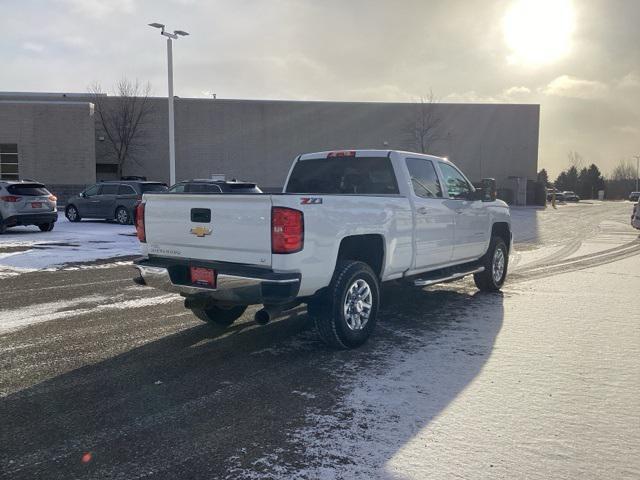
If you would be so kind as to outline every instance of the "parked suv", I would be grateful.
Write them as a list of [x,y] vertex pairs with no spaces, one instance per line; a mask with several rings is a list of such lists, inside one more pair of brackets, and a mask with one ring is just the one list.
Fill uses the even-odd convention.
[[31,181],[0,181],[0,233],[4,233],[6,228],[21,225],[37,225],[41,231],[51,231],[57,219],[57,204],[56,197],[49,192],[43,184]]
[[206,179],[193,179],[180,182],[172,186],[168,192],[175,193],[239,193],[243,194],[258,193],[263,193],[256,184],[247,182],[231,180],[233,181]]
[[69,198],[65,211],[65,215],[70,222],[77,222],[84,218],[114,220],[123,225],[132,224],[134,207],[144,193],[167,191],[167,187],[164,183],[148,181],[109,181],[92,185],[78,195]]
[[640,200],[640,192],[631,192],[628,198],[630,200],[628,201],[637,202]]

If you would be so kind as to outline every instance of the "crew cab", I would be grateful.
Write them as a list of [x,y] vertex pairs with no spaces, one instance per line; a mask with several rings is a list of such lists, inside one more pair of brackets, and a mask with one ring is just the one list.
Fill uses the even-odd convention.
[[237,195],[172,195],[147,193],[138,207],[136,227],[144,257],[135,262],[140,274],[136,282],[183,295],[186,307],[202,320],[220,329],[231,324],[253,303],[265,306],[255,314],[255,320],[263,325],[279,312],[306,303],[322,340],[336,348],[354,348],[364,343],[374,330],[379,309],[381,283],[394,280],[421,287],[473,275],[478,289],[497,292],[505,280],[511,243],[511,225],[508,205],[496,198],[492,182],[486,179],[478,190],[453,163],[444,158],[408,152],[383,150],[347,150],[304,154],[297,157],[291,167],[282,193]]

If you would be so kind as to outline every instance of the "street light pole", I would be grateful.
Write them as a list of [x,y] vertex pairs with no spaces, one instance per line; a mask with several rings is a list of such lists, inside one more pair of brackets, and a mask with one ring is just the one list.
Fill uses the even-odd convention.
[[635,155],[634,157],[637,161],[636,179],[636,183],[635,192],[640,191],[639,187],[640,171],[640,155]]
[[167,53],[168,75],[168,110],[169,132],[169,150],[170,172],[170,185],[174,185],[176,182],[175,148],[175,135],[174,112],[173,74],[172,45],[172,39],[167,37]]
[[152,23],[148,26],[161,29],[161,35],[167,37],[167,54],[168,76],[168,110],[169,132],[169,161],[170,185],[176,184],[175,140],[174,109],[173,74],[172,40],[177,40],[179,36],[185,36],[190,35],[186,32],[181,30],[176,30],[172,33],[165,32],[165,25],[157,23]]

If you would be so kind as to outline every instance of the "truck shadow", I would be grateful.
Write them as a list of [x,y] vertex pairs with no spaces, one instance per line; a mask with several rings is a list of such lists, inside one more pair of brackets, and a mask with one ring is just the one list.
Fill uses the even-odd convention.
[[[87,478],[148,476],[154,478],[215,478],[226,475],[240,479],[247,470],[268,478],[279,477],[271,470],[275,465],[292,470],[313,466],[317,459],[309,457],[304,440],[292,441],[291,432],[313,432],[317,416],[339,414],[341,427],[347,428],[355,418],[343,402],[356,381],[376,377],[394,367],[406,355],[447,343],[451,362],[451,377],[444,383],[423,385],[434,393],[415,405],[414,420],[423,427],[442,411],[474,378],[486,362],[503,321],[502,295],[469,295],[464,287],[427,292],[392,286],[384,289],[382,316],[375,338],[359,350],[335,352],[324,347],[317,339],[303,307],[262,328],[245,321],[220,334],[201,324],[95,364],[79,368],[0,399],[0,470],[12,478]],[[382,464],[412,438],[410,429],[404,436],[395,435]],[[355,460],[350,451],[345,457],[335,456],[335,465]],[[332,432],[327,433],[326,448],[333,447]],[[434,366],[424,365],[425,373]]]

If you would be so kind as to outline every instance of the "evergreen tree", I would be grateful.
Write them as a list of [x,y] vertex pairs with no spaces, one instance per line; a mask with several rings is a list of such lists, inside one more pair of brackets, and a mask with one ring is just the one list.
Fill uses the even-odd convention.
[[559,175],[554,183],[555,188],[560,192],[568,189],[567,184],[568,186],[567,177],[567,172],[563,171]]
[[579,173],[578,172],[577,167],[572,165],[566,172],[566,188],[563,190],[575,191],[577,190]]

